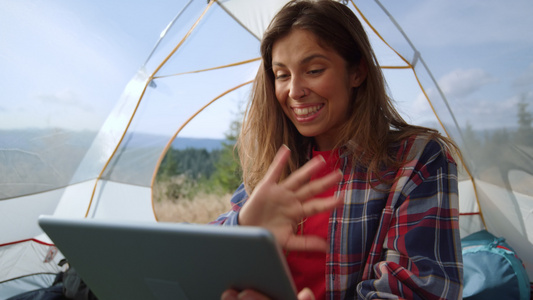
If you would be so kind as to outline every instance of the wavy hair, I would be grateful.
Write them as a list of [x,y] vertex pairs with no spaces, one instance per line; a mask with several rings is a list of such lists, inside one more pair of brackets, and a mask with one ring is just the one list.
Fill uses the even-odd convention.
[[282,179],[303,165],[309,158],[309,150],[314,142],[313,138],[302,136],[284,113],[275,96],[274,75],[272,69],[272,49],[275,42],[289,34],[294,29],[307,30],[314,34],[322,47],[334,50],[344,58],[348,68],[359,67],[362,63],[367,70],[366,80],[352,93],[349,119],[340,130],[336,148],[341,148],[352,156],[352,162],[366,167],[368,171],[377,174],[383,167],[400,167],[405,161],[398,161],[395,154],[390,151],[391,147],[407,137],[417,134],[422,134],[443,141],[443,145],[454,145],[451,141],[441,136],[436,130],[407,124],[396,110],[387,94],[383,74],[362,25],[356,16],[346,5],[330,0],[294,0],[286,4],[273,19],[264,34],[260,47],[262,62],[253,84],[251,97],[246,111],[237,145],[241,162],[246,190],[250,193],[264,176],[278,149],[285,143],[291,150],[291,157]]

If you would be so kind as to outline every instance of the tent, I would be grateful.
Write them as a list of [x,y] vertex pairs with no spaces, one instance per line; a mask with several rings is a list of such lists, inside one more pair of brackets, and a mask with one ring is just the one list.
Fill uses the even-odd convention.
[[[30,1],[4,2],[0,18],[6,41],[0,49],[1,86],[3,98],[0,104],[0,250],[0,298],[49,285],[60,268],[61,253],[38,227],[36,221],[39,215],[48,214],[78,218],[101,218],[157,221],[152,204],[152,188],[159,163],[177,136],[209,136],[223,129],[245,100],[259,62],[258,46],[261,35],[269,21],[286,0],[232,0],[204,1],[196,0],[133,2],[126,5],[101,1],[81,3],[58,0],[44,3]],[[533,137],[531,105],[533,69],[531,25],[528,17],[533,7],[527,0],[514,1],[503,8],[491,2],[478,7],[456,1],[424,3],[369,0],[365,1],[345,1],[364,22],[387,79],[391,94],[401,111],[410,122],[436,128],[455,139],[463,151],[460,178],[460,223],[462,236],[483,228],[506,238],[522,258],[531,279],[533,275]],[[437,22],[439,14],[447,15],[442,24]],[[414,43],[409,37],[411,32],[416,33]],[[476,55],[467,54],[473,48]]]

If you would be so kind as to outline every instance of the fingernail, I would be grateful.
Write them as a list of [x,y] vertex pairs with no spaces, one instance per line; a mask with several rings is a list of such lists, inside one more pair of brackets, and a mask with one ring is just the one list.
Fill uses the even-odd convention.
[[221,300],[238,300],[236,292],[232,290],[228,290],[224,292],[221,297]]
[[287,150],[291,151],[289,147],[285,144],[282,144],[282,146],[284,146]]
[[254,294],[247,290],[244,291],[238,294],[238,300],[256,300],[257,298]]
[[303,289],[298,293],[298,299],[315,299],[314,295],[311,289],[307,287]]

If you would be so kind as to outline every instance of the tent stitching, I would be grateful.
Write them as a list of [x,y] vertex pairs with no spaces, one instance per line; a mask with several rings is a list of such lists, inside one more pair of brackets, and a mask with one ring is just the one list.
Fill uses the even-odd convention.
[[134,118],[146,91],[149,84],[153,80],[154,76],[166,63],[181,46],[185,41],[189,37],[200,22],[203,18],[208,10],[212,6],[213,2],[210,2],[209,4],[189,30],[183,38],[176,46],[163,60],[156,68],[148,78],[146,82],[142,92],[137,102],[136,106],[120,139],[112,153],[106,162],[100,173],[97,178],[91,196],[87,211],[85,217],[87,218],[91,209],[92,205],[99,181],[102,179],[103,174],[118,150]]
[[[244,83],[238,85],[222,93],[213,99],[188,118],[179,128],[176,132],[171,138],[160,155],[153,172],[151,184],[151,188],[152,190],[155,183],[157,172],[166,154],[170,148],[173,142],[184,127],[194,118],[201,112],[210,105],[227,94],[253,82],[253,79]],[[157,216],[155,212],[153,193],[151,195],[152,208],[157,221]]]

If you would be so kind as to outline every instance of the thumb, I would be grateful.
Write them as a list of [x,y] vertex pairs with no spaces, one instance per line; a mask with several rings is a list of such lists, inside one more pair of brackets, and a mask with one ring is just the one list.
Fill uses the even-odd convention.
[[308,288],[304,288],[298,293],[297,298],[299,300],[315,300],[315,298],[313,292]]

